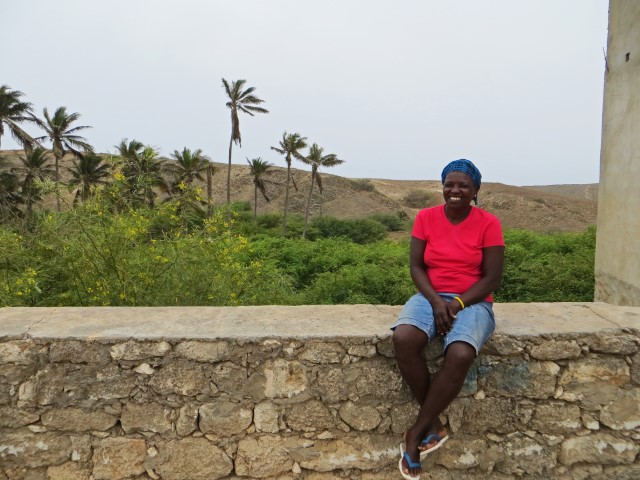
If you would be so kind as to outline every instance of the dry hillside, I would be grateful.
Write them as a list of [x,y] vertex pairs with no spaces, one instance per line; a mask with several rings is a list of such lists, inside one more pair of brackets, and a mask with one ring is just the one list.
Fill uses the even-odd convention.
[[[487,183],[482,186],[479,196],[480,206],[498,216],[506,228],[528,229],[541,232],[580,231],[596,223],[597,205],[597,185],[559,185],[532,187],[518,187],[495,183]],[[430,199],[424,206],[433,206],[442,202],[440,181],[430,180],[386,180],[382,179],[354,180],[322,172],[324,191],[321,196],[316,185],[312,199],[311,216],[328,215],[344,218],[354,218],[379,213],[394,213],[403,210],[412,218],[419,209],[406,206],[405,197],[412,191],[427,191]],[[279,212],[283,210],[286,168],[274,165],[270,179],[278,184],[269,187],[268,192],[271,202],[267,203],[260,195],[258,201],[258,212]],[[248,165],[234,165],[232,167],[232,201],[253,201],[253,186]],[[304,214],[310,186],[310,172],[293,168],[292,173],[298,189],[290,191],[290,211]],[[215,163],[216,171],[214,178],[214,202],[223,203],[226,198],[226,164]],[[15,162],[20,151],[0,151],[0,156]],[[68,178],[65,167],[71,165],[71,159],[65,158],[62,162],[61,171],[64,179]],[[368,185],[369,190],[362,188],[363,184]],[[49,199],[49,207],[53,204]]]

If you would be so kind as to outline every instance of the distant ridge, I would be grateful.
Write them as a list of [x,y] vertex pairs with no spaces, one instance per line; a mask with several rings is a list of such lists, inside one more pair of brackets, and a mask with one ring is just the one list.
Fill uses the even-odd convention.
[[[505,229],[523,229],[541,232],[558,232],[581,231],[596,223],[597,209],[597,184],[532,186],[522,187],[489,182],[482,184],[479,196],[480,207],[497,215]],[[340,218],[357,218],[375,214],[404,212],[412,219],[420,209],[406,206],[405,196],[415,190],[428,193],[428,200],[422,208],[442,204],[441,182],[436,180],[351,179],[330,174],[327,170],[321,172],[324,191],[322,196],[314,189],[310,212],[310,216],[328,215]],[[271,202],[267,203],[261,196],[258,201],[258,214],[269,212],[282,212],[284,199],[284,183],[286,179],[286,168],[277,164],[272,169],[271,179],[280,184],[280,187],[269,187],[268,192]],[[231,173],[232,191],[232,201],[253,201],[253,185],[248,165],[233,164]],[[304,215],[310,184],[310,171],[291,168],[298,190],[291,189],[289,211]],[[216,169],[213,181],[214,204],[224,204],[226,197],[226,173],[227,164],[214,162]],[[14,150],[0,151],[0,158],[4,157],[15,163],[22,151]],[[71,165],[71,158],[67,157],[61,161],[62,181],[69,179],[66,167]],[[54,204],[50,198],[44,205],[51,208]]]

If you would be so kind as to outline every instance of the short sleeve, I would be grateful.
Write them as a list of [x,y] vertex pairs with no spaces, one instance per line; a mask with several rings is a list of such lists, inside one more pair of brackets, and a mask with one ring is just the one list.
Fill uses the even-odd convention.
[[425,230],[425,220],[426,216],[425,214],[425,210],[418,211],[418,213],[414,222],[413,228],[411,233],[413,237],[415,237],[421,240],[426,240],[427,238]]
[[484,232],[482,247],[501,246],[505,246],[501,225],[499,219],[496,217],[492,217],[489,222]]

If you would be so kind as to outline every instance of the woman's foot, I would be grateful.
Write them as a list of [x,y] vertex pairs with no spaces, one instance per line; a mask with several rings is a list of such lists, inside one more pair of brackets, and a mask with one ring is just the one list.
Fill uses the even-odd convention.
[[404,447],[400,445],[401,458],[399,462],[399,469],[404,479],[419,480],[421,472],[420,457],[420,452],[418,448],[419,442],[416,438],[412,437],[408,430],[404,435]]
[[438,449],[448,440],[449,436],[448,432],[439,419],[427,430],[427,431],[423,439],[418,446],[420,453],[420,457],[423,458],[430,453]]

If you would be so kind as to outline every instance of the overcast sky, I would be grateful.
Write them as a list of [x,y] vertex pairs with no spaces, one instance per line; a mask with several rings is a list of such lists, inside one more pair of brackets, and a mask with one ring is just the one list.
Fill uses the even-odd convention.
[[[200,0],[0,0],[0,83],[23,92],[38,112],[63,106],[82,115],[79,124],[93,126],[85,135],[99,152],[110,152],[125,137],[158,147],[164,156],[184,147],[200,148],[215,161],[227,162],[231,120],[221,79],[246,79],[271,112],[267,115],[241,116],[242,148],[234,147],[233,164],[259,157],[284,167],[284,160],[271,150],[285,131],[298,132],[346,162],[326,172],[352,178],[437,179],[445,163],[456,158],[470,158],[481,169],[483,180],[518,185],[598,182],[601,122],[608,0],[384,0]],[[18,148],[9,135],[2,137],[2,148]]]

